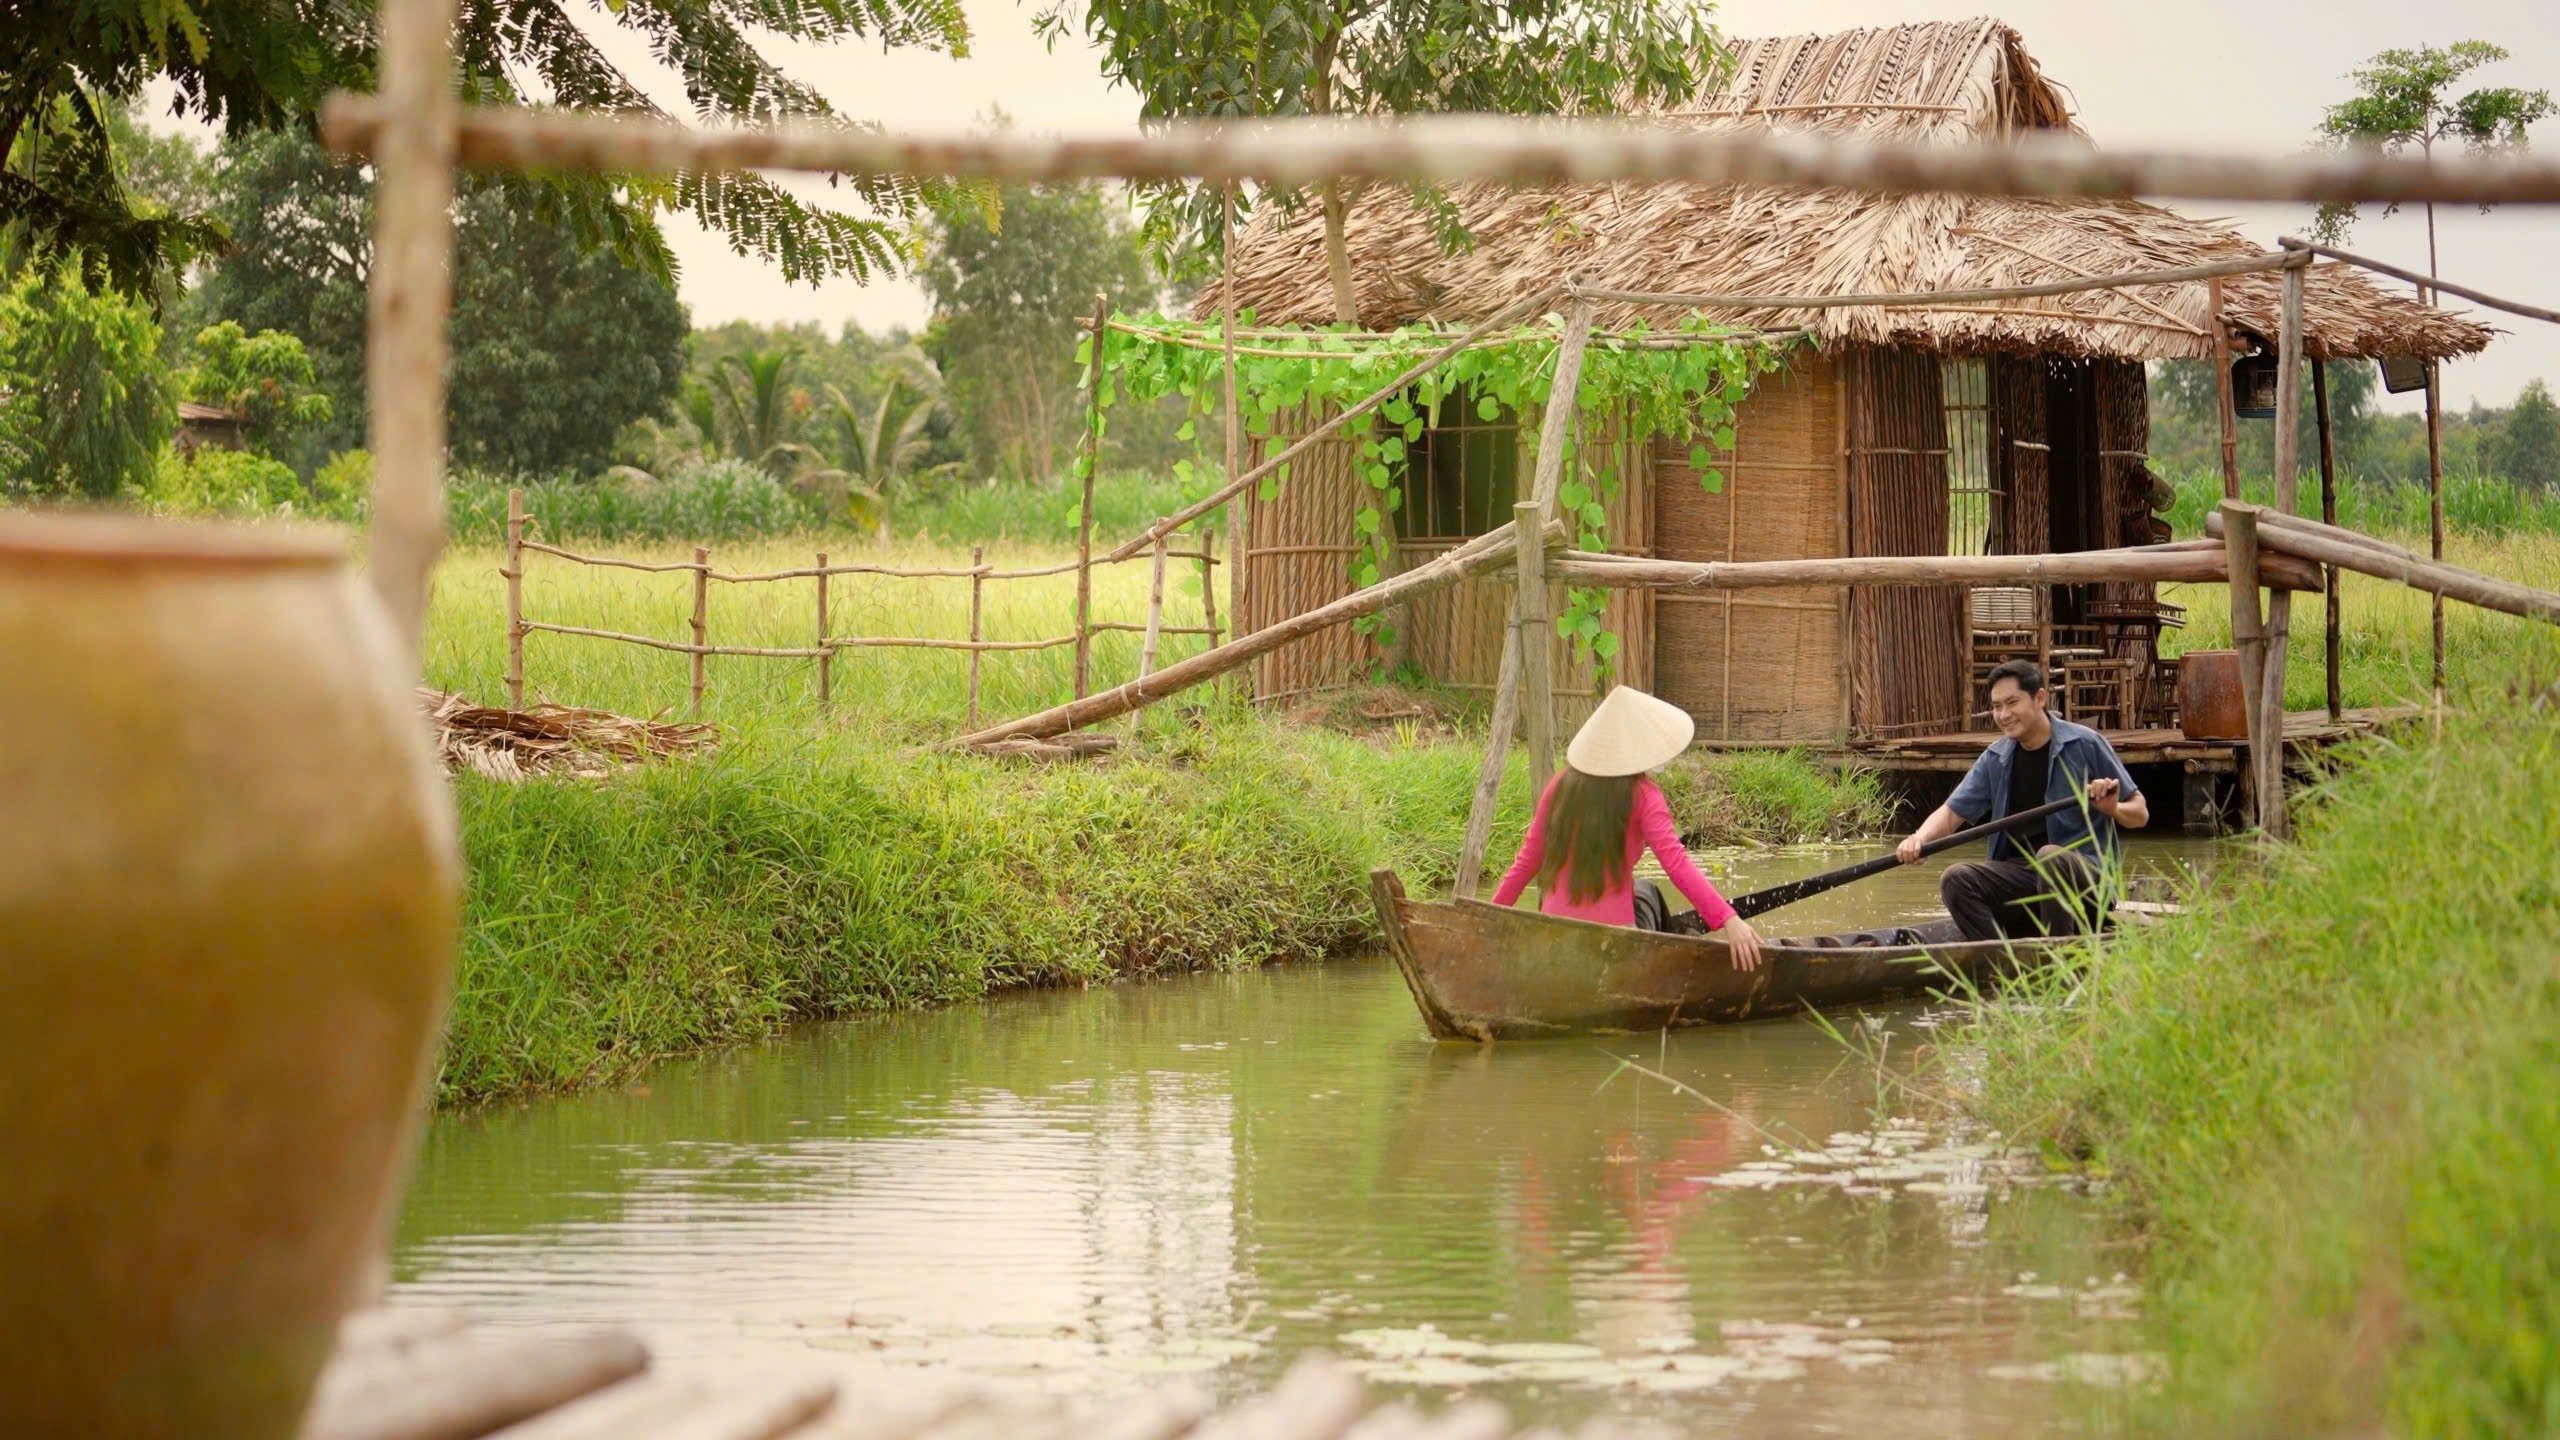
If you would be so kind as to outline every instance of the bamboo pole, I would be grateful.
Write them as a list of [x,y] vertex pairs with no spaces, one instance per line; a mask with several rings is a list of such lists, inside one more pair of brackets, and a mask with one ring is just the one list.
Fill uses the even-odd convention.
[[1081,700],[1090,689],[1092,532],[1094,520],[1094,498],[1104,417],[1101,403],[1108,308],[1108,296],[1098,293],[1090,334],[1090,352],[1087,379],[1088,404],[1085,436],[1083,440],[1081,503],[1079,521],[1075,624],[1077,640],[1073,664],[1073,696]]
[[1142,679],[1154,670],[1163,627],[1164,593],[1167,561],[1165,540],[1160,537],[1154,544],[1149,603],[1137,676]]
[[[697,645],[616,631],[541,622],[526,621],[527,631],[599,639],[642,646],[673,653],[755,658],[813,659],[824,652],[822,647],[769,647]],[[828,641],[829,645],[845,645],[910,642],[883,642],[840,639]],[[958,645],[962,642],[911,642]]]
[[[1542,795],[1553,772],[1555,750],[1552,651],[1542,540],[1546,522],[1554,516],[1577,404],[1580,371],[1593,319],[1593,301],[1578,297],[1567,319],[1541,429],[1531,500],[1524,511],[1515,505],[1515,568],[1514,624],[1521,637],[1520,675],[1532,798]],[[1510,738],[1504,734],[1493,741],[1507,748]]]
[[1198,560],[1200,573],[1204,619],[1213,644],[1221,633],[1215,594],[1215,551],[1217,536],[1215,530],[1202,531],[1202,547]]
[[[2284,744],[2292,591],[2271,588],[2266,600],[2265,649],[2259,733],[2270,738],[2261,748],[2261,827],[2276,839],[2290,838],[2289,807],[2285,791]],[[2296,507],[2298,495],[2300,388],[2303,353],[2304,271],[2312,257],[2302,252],[2287,252],[2279,322],[2274,491],[2276,512],[2289,515]]]
[[1488,844],[1499,791],[1519,716],[1521,632],[1515,625],[1505,627],[1494,695],[1487,747],[1471,797],[1469,816],[1453,878],[1453,895],[1472,899],[1480,890],[1484,852]]
[[2418,286],[2421,299],[2432,304],[2435,293],[2450,293],[2488,307],[2525,317],[2560,324],[2560,311],[2501,298],[2476,289],[2368,257],[2286,236],[2280,242],[2285,248],[2302,250],[2406,281]]
[[523,491],[512,486],[508,491],[507,554],[505,571],[508,651],[507,683],[510,709],[522,711],[524,700],[524,641],[522,593],[524,554],[524,530]]
[[451,208],[459,101],[450,75],[454,0],[390,0],[381,13],[379,97],[370,102],[383,128],[376,150],[374,257],[368,293],[366,370],[370,402],[370,445],[377,462],[368,571],[413,669],[421,655],[428,593],[445,530],[441,466],[446,446],[446,323],[450,305]]
[[1048,737],[1124,714],[1229,671],[1295,640],[1376,612],[1400,601],[1444,588],[1511,562],[1516,551],[1512,527],[1507,523],[1389,581],[1351,593],[1168,666],[1147,678],[944,742],[950,747],[974,746],[1020,735]]
[[694,648],[691,654],[691,706],[693,718],[700,719],[706,679],[709,554],[707,547],[695,547],[694,600],[691,621]]
[[[799,121],[749,128],[684,126],[669,119],[486,106],[461,117],[459,155],[468,166],[701,175],[786,168],[850,176],[962,176],[1019,184],[1077,180],[1259,182],[1293,189],[1327,180],[1436,185],[1661,183],[1845,188],[1880,194],[2149,197],[2250,202],[2560,204],[2560,163],[2537,154],[2393,156],[2360,149],[2263,155],[2089,147],[2079,135],[2016,134],[1965,144],[1668,126],[1642,116],[1619,120],[1468,115],[1176,122],[1137,132],[1067,136],[1020,130],[932,134]],[[390,99],[337,93],[322,106],[323,141],[340,152],[371,154],[398,141]]]
[[[1235,185],[1225,187],[1222,229],[1220,308],[1221,312],[1222,368],[1225,423],[1223,479],[1231,485],[1240,474],[1242,438],[1235,353],[1235,311],[1233,253],[1237,197]],[[1238,628],[1244,624],[1247,578],[1249,496],[1239,494],[1227,504],[1227,524],[1231,570],[1229,574],[1229,613]],[[1204,603],[1208,596],[1209,576],[1204,562]]]
[[821,651],[817,661],[818,697],[822,715],[831,707],[831,675],[833,652],[826,642],[829,630],[829,576],[827,572],[827,552],[816,552],[816,611],[818,643]]
[[[2442,492],[2441,405],[2439,367],[2431,358],[2427,363],[2425,393],[2430,521],[2430,556],[2437,564],[2442,562],[2444,530]],[[2434,704],[2441,709],[2445,698],[2445,616],[2443,596],[2439,594],[2432,604],[2432,688]]]
[[2267,825],[2269,798],[2263,779],[2264,718],[2259,704],[2264,677],[2265,640],[2261,623],[2258,566],[2257,508],[2226,500],[2223,509],[2232,632],[2239,658],[2244,695],[2244,724],[2250,749],[2251,797],[2258,807],[2262,829]]
[[[1548,578],[1578,585],[1702,592],[1744,589],[1861,585],[1938,585],[2021,584],[2043,586],[2119,581],[2208,583],[2228,580],[2227,560],[2222,547],[2206,541],[2037,555],[1820,557],[1754,562],[1679,561],[1570,550],[1546,562]],[[2258,563],[2262,582],[2286,589],[2319,590],[2322,576],[2317,564],[2263,556]]]
[[[2429,560],[2406,549],[2351,530],[2270,512],[2257,512],[2261,545],[2272,551],[2398,583],[2438,596],[2517,616],[2560,624],[2560,594]],[[2226,525],[2220,516],[2207,516],[2208,533],[2225,533]]]
[[981,672],[982,652],[975,647],[982,639],[982,601],[986,577],[984,573],[984,544],[973,546],[969,623],[969,639],[973,647],[969,652],[967,682],[967,724],[974,727],[978,719],[981,689]]
[[1549,288],[1527,294],[1463,336],[1412,365],[1359,402],[1336,413],[1242,475],[1232,475],[1221,489],[1161,518],[1108,554],[1111,563],[1128,559],[1144,551],[1157,537],[1172,531],[1244,493],[1266,475],[1277,472],[1356,419],[1403,393],[1413,382],[1470,346],[1548,303],[1558,292]]
[[2218,280],[2209,285],[2210,320],[2213,328],[2224,499],[2234,501],[2241,496],[2236,454],[2236,420],[2231,370],[2233,355],[2233,337],[2224,315],[2222,286]]
[[[2332,724],[2342,719],[2341,646],[2342,625],[2341,600],[2342,571],[2332,565],[2324,571],[2324,637],[2325,697],[2328,716]],[[2337,519],[2334,444],[2324,360],[2314,359],[2312,365],[2321,475],[2322,523],[2335,526]]]

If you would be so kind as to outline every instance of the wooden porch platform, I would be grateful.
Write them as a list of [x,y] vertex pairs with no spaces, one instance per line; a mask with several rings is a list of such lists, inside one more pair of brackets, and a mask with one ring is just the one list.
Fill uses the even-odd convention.
[[[641,1341],[616,1328],[546,1339],[478,1325],[451,1311],[378,1310],[350,1318],[304,1422],[300,1440],[743,1440],[1223,1440],[1505,1440],[1525,1434],[1497,1404],[1466,1400],[1427,1414],[1400,1402],[1380,1402],[1345,1363],[1318,1354],[1303,1358],[1269,1391],[1220,1410],[1190,1386],[1176,1385],[1102,1401],[987,1388],[932,1374],[894,1381],[838,1379],[818,1369],[758,1376],[655,1371]],[[1652,1433],[1605,1416],[1582,1427],[1578,1440],[1623,1440]],[[1558,1431],[1540,1429],[1545,1440],[1564,1440]]]
[[[1998,735],[1996,731],[1927,734],[1851,744],[1847,752],[1891,772],[1966,771]],[[2192,740],[2174,728],[2102,731],[2126,765],[2174,764],[2191,771],[2231,772],[2237,769],[2236,757],[2245,749],[2244,741]],[[2421,714],[2419,706],[2348,709],[2333,723],[2324,710],[2288,712],[2284,739],[2290,753],[2311,751]]]

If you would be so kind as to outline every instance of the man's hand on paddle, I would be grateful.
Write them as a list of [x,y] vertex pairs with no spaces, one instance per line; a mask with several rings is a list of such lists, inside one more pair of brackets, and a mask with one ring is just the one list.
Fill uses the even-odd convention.
[[2111,819],[2115,817],[2121,800],[2119,782],[2112,778],[2095,778],[2088,783],[2087,796],[2092,808]]
[[1933,841],[1953,833],[1965,825],[1965,819],[1947,806],[1942,805],[1929,816],[1920,827],[1898,844],[1895,854],[1902,864],[1911,864],[1923,859],[1923,849]]
[[1735,969],[1747,972],[1757,969],[1761,958],[1761,942],[1755,930],[1748,922],[1737,915],[1727,921],[1718,934],[1727,944]]

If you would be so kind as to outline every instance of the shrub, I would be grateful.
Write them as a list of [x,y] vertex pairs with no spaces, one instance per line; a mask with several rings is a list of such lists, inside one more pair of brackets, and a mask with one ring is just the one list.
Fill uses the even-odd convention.
[[163,450],[145,495],[156,506],[187,513],[244,515],[307,510],[309,497],[293,470],[281,462],[246,452],[203,448],[189,458],[173,450]]
[[316,471],[311,480],[314,509],[333,518],[352,521],[361,519],[367,514],[374,480],[374,461],[368,451],[355,449],[338,452]]

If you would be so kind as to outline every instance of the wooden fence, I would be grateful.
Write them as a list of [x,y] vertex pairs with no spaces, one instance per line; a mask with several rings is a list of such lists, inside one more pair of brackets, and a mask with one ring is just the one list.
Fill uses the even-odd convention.
[[[1091,569],[1122,561],[1081,551],[1078,558],[1046,566],[1001,571],[986,564],[984,545],[974,547],[969,567],[904,567],[864,563],[834,563],[820,550],[809,567],[759,572],[725,572],[713,568],[710,547],[696,546],[691,561],[654,562],[585,554],[528,537],[522,490],[509,490],[505,566],[509,707],[524,707],[526,635],[538,632],[632,644],[689,656],[691,713],[700,716],[710,657],[814,660],[818,702],[832,705],[833,660],[838,651],[869,648],[966,652],[968,720],[978,720],[983,657],[989,653],[1023,653],[1075,647],[1075,698],[1087,694],[1093,636],[1110,631],[1143,635],[1138,674],[1143,679],[1155,670],[1162,640],[1170,636],[1205,636],[1213,648],[1224,633],[1216,609],[1216,532],[1199,531],[1195,548],[1174,548],[1180,534],[1159,534],[1140,557],[1151,563],[1149,599],[1144,623],[1093,620],[1089,598]],[[523,592],[526,558],[547,555],[572,564],[692,576],[691,640],[681,641],[527,618]],[[968,638],[831,634],[831,579],[851,574],[920,581],[964,578],[970,586]],[[709,633],[709,585],[813,581],[813,636],[805,647],[714,644]],[[1071,633],[1035,639],[991,640],[983,636],[986,590],[992,582],[1031,580],[1071,573],[1079,576],[1075,626]],[[1195,561],[1200,572],[1202,624],[1167,625],[1164,616],[1167,570],[1174,561]]]

